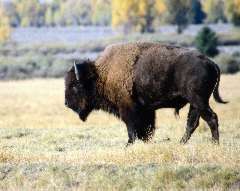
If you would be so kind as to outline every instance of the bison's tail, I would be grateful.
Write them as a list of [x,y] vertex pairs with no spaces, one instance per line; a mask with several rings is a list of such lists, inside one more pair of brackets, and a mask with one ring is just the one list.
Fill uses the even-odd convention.
[[224,104],[228,103],[228,102],[223,100],[220,95],[219,93],[219,89],[220,77],[220,70],[218,66],[216,65],[215,69],[216,67],[218,77],[217,80],[213,93],[213,96],[216,102]]

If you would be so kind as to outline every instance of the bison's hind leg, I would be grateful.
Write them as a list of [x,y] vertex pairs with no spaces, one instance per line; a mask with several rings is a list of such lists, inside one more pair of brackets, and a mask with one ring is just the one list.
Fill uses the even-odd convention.
[[218,118],[216,113],[214,112],[213,111],[210,107],[207,108],[201,111],[201,116],[208,124],[211,130],[212,138],[213,143],[215,143],[219,144],[219,137],[218,122]]
[[[211,130],[212,138],[213,142],[215,143],[219,143],[219,139],[218,122],[218,118],[215,112],[210,108],[209,104],[209,100],[210,94],[209,97],[199,96],[200,95],[195,95],[194,99],[191,100],[193,101],[190,101],[191,106],[195,108],[198,113],[198,116],[200,113],[201,118],[207,122]],[[198,117],[199,119],[199,116]]]
[[192,134],[195,130],[198,127],[199,123],[200,114],[198,110],[191,105],[190,104],[190,108],[189,110],[187,124],[185,133],[180,142],[180,143],[184,144],[187,143],[187,142],[190,138]]

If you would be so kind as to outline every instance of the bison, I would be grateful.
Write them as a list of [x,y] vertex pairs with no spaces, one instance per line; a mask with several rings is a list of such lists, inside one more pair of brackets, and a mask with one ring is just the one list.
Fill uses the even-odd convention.
[[216,114],[209,105],[209,99],[212,93],[216,101],[220,103],[227,103],[221,99],[218,91],[220,79],[220,71],[218,66],[212,61],[204,55],[197,51],[170,45],[165,45],[158,43],[137,42],[109,45],[95,61],[85,60],[74,64],[65,76],[65,105],[78,114],[81,120],[85,121],[92,110],[103,110],[113,114],[119,118],[126,124],[128,133],[128,141],[127,145],[132,144],[137,139],[147,141],[151,139],[155,130],[155,110],[162,108],[175,108],[176,113],[189,102],[190,105],[185,133],[180,142],[185,143],[189,140],[192,134],[198,126],[200,117],[207,122],[210,128],[213,142],[219,143],[218,118]]

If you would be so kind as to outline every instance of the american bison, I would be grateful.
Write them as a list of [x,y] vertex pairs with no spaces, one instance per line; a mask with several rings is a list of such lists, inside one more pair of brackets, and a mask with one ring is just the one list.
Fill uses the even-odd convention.
[[220,78],[220,71],[218,66],[204,55],[196,51],[170,45],[165,45],[158,43],[150,43],[139,42],[135,43],[116,44],[107,47],[99,57],[94,61],[86,60],[74,64],[70,70],[65,74],[65,105],[70,108],[78,114],[81,120],[85,121],[91,111],[100,109],[113,114],[126,123],[128,134],[128,145],[133,143],[137,138],[144,141],[151,139],[155,130],[155,110],[162,108],[175,108],[176,113],[189,102],[190,105],[185,133],[181,140],[181,144],[187,142],[198,125],[200,117],[207,122],[211,130],[213,142],[219,143],[218,119],[216,113],[209,107],[209,99],[212,93],[216,101],[220,103],[226,103],[221,98],[218,91]]

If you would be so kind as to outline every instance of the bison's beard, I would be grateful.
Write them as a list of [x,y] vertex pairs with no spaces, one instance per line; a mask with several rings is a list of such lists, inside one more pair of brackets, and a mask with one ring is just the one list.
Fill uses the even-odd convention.
[[87,119],[87,118],[91,111],[89,110],[79,110],[78,113],[80,119],[85,122]]

